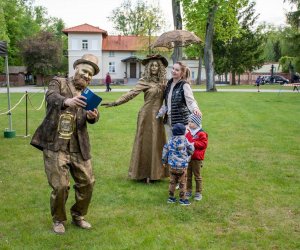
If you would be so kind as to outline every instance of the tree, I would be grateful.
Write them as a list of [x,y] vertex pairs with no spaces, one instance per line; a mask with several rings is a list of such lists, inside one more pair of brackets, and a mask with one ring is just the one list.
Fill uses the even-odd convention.
[[203,55],[203,51],[204,45],[202,44],[193,44],[184,49],[184,53],[186,54],[188,58],[191,58],[198,59],[198,70],[197,77],[195,81],[196,85],[200,85],[201,84],[202,74],[202,68],[203,62],[202,64]]
[[220,40],[224,40],[225,41],[237,35],[239,27],[237,17],[238,10],[247,4],[248,0],[205,0],[207,1],[199,0],[182,0],[186,25],[189,30],[194,32],[200,37],[205,37],[204,57],[206,73],[206,91],[216,91],[214,79],[214,60],[212,47],[215,31],[217,31]]
[[216,12],[218,8],[218,4],[217,3],[213,3],[210,7],[210,8],[207,21],[205,38],[204,55],[205,68],[206,72],[207,86],[207,91],[216,91],[214,79],[214,62],[212,46],[213,42],[214,27],[215,17]]
[[56,37],[50,32],[41,32],[33,37],[24,39],[20,44],[22,55],[24,59],[25,64],[30,72],[41,75],[44,83],[44,76],[54,73],[58,68],[61,64],[62,46],[61,40]]
[[[4,3],[0,2],[0,33],[0,41],[7,41],[5,42],[9,43],[9,38],[7,34],[7,29],[5,19],[4,17],[3,4]],[[4,62],[3,57],[0,57],[0,72],[3,71],[4,66]]]
[[[20,53],[20,41],[26,40],[29,37],[34,37],[38,33],[43,30],[55,33],[54,34],[62,39],[64,43],[65,49],[67,49],[67,39],[65,35],[63,35],[62,30],[64,28],[64,24],[62,20],[53,17],[47,18],[47,11],[44,7],[40,6],[34,6],[34,0],[2,0],[0,3],[0,38],[8,42],[8,51],[9,61],[10,65],[23,65],[22,53]],[[67,70],[67,60],[68,59],[64,58],[65,63],[63,68],[59,70]],[[0,71],[2,71],[3,67],[1,69],[1,58],[0,60]]]
[[288,22],[291,26],[293,30],[293,35],[291,36],[292,40],[289,40],[290,42],[293,41],[294,45],[293,44],[293,49],[294,55],[296,55],[294,59],[294,63],[293,68],[294,66],[295,70],[299,72],[300,70],[300,24],[300,0],[284,0],[287,1],[291,4],[296,7],[296,10],[294,11],[289,12],[287,15]]
[[9,39],[8,44],[8,49],[9,61],[11,65],[22,65],[22,58],[19,50],[18,43],[20,41],[27,37],[29,37],[35,34],[41,30],[40,24],[36,22],[36,12],[33,6],[33,0],[2,0],[1,3],[4,13],[4,20],[7,31],[7,35]]
[[225,42],[217,40],[214,44],[214,49],[216,57],[216,64],[217,72],[220,74],[231,72],[232,74],[232,84],[235,85],[235,76],[243,73],[246,71],[252,71],[263,64],[263,40],[264,36],[262,34],[260,25],[258,28],[253,27],[259,15],[255,15],[255,3],[251,2],[246,8],[241,10],[238,17],[240,28],[237,36]]
[[130,35],[141,36],[149,35],[149,34],[157,32],[162,29],[165,24],[162,13],[159,7],[155,7],[151,5],[147,5],[146,3],[141,0],[137,1],[136,5],[133,7],[131,0],[124,0],[121,5],[121,6],[114,9],[108,19],[110,21],[114,24],[114,28],[121,33],[126,36]]
[[68,72],[68,56],[67,58],[68,52],[68,39],[66,35],[61,31],[65,29],[65,24],[63,20],[59,18],[54,17],[50,17],[48,20],[48,24],[45,30],[53,34],[59,40],[62,45],[62,51],[63,51],[61,55],[61,63],[60,67],[57,68],[60,73],[64,74]]
[[288,2],[296,7],[296,10],[288,13],[287,16],[288,21],[291,25],[299,30],[300,28],[300,19],[299,21],[300,15],[300,0],[284,0],[284,2]]
[[[182,20],[181,11],[180,0],[172,0],[172,6],[173,20],[174,28],[178,30],[182,30]],[[172,56],[173,62],[174,63],[178,61],[182,60],[182,48],[175,45]]]

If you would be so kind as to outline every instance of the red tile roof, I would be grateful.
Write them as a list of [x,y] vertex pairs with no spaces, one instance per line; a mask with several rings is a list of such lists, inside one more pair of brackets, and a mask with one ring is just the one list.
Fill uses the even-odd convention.
[[[107,36],[103,38],[102,50],[105,51],[129,51],[146,50],[148,49],[149,43],[148,37],[136,36],[123,36],[120,35],[116,36]],[[151,38],[151,42],[153,42],[152,40]]]
[[63,30],[63,34],[64,33],[68,35],[68,33],[103,33],[104,37],[107,36],[107,31],[104,30],[99,28],[100,27],[93,26],[86,23],[84,24],[68,28]]

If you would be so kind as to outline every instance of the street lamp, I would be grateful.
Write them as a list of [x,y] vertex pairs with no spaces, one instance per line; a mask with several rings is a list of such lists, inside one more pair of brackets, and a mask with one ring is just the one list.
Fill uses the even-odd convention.
[[271,68],[271,75],[273,78],[274,72],[274,65],[272,63]]
[[271,79],[270,79],[272,83],[274,80],[274,68],[275,68],[273,64],[271,66]]

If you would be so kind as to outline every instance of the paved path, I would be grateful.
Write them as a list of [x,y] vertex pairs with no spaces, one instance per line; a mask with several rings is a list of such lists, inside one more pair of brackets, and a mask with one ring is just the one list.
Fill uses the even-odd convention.
[[[44,91],[43,87],[29,86],[24,86],[20,87],[10,87],[10,93],[25,93],[26,91],[29,93],[36,93],[40,92],[42,93]],[[224,87],[223,88],[219,86],[220,87],[217,87],[218,92],[257,92],[257,90],[254,86],[253,89],[236,89]],[[267,92],[281,92],[298,93],[300,92],[295,91],[294,92],[292,87],[284,87],[280,88],[280,85],[278,89],[261,89],[260,93],[261,91],[262,93]],[[112,85],[112,92],[128,92],[131,88],[114,89]],[[97,89],[98,88],[94,86],[90,88],[95,92],[105,92],[105,88]],[[5,87],[0,87],[0,93],[7,93],[7,88]],[[203,89],[193,89],[193,92],[204,92],[207,90]]]

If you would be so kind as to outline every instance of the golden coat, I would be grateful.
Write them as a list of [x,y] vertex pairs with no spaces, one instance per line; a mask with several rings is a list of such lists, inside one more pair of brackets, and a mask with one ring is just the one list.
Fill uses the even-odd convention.
[[169,176],[167,169],[163,168],[162,163],[162,151],[163,147],[166,142],[166,137],[162,119],[156,119],[156,116],[162,104],[165,85],[155,82],[147,82],[142,79],[140,79],[134,88],[119,98],[114,104],[116,105],[120,105],[127,102],[135,97],[142,92],[144,92],[144,104],[138,114],[136,134],[133,146],[129,170],[129,178],[137,180],[142,180],[146,178],[150,178],[150,180],[158,180]]

